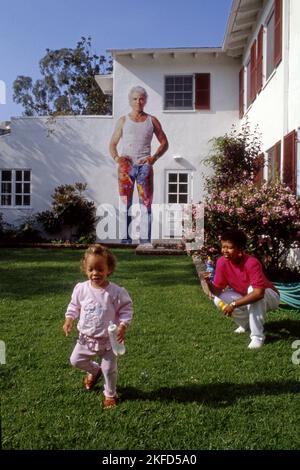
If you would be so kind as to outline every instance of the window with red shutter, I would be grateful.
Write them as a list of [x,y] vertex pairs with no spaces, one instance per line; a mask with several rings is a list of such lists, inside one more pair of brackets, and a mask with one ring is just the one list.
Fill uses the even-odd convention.
[[281,141],[278,141],[274,146],[267,151],[268,157],[268,181],[273,181],[279,178],[280,178],[281,155]]
[[244,114],[244,66],[243,66],[240,71],[239,74],[239,117],[242,118]]
[[257,94],[261,91],[263,83],[263,26],[261,26],[258,36],[257,41],[257,61],[256,74],[256,78]]
[[276,68],[281,61],[282,59],[282,0],[275,0],[274,5],[275,18],[274,35],[274,65]]
[[283,167],[283,182],[287,184],[295,193],[296,191],[296,131],[292,131],[284,137],[284,144]]
[[250,75],[251,73],[250,80],[250,93],[251,101],[252,103],[255,99],[256,95],[256,70],[257,66],[256,53],[256,39],[251,46],[250,61]]
[[206,110],[210,109],[210,73],[197,73],[195,76],[195,109],[202,110]]
[[258,155],[256,159],[256,163],[258,168],[258,172],[256,174],[254,178],[254,183],[258,185],[260,185],[263,181],[264,163],[264,154],[262,153]]

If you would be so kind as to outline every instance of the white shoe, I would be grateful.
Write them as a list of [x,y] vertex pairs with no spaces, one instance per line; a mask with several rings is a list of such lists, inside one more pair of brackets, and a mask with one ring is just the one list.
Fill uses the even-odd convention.
[[144,243],[140,243],[139,247],[140,246],[144,248],[148,248],[146,249],[151,248],[153,248],[153,246],[151,242],[142,242]]
[[262,347],[264,343],[264,341],[257,338],[253,338],[249,344],[248,347],[248,349],[258,349]]
[[241,334],[246,332],[247,331],[246,328],[245,328],[241,326],[240,326],[234,330],[234,333]]

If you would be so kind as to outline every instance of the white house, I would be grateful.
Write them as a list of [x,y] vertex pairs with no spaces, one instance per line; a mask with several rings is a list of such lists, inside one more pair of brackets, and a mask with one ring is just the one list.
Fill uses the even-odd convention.
[[[299,0],[234,0],[229,18],[223,48],[194,48],[110,50],[114,63],[113,75],[96,77],[99,85],[105,93],[113,93],[113,116],[85,116],[49,118],[12,118],[11,133],[0,137],[1,211],[7,221],[17,223],[30,213],[48,209],[54,188],[59,185],[79,181],[88,183],[88,195],[97,205],[109,204],[118,209],[117,168],[108,151],[108,144],[116,122],[120,116],[129,112],[127,93],[132,86],[142,85],[149,94],[146,111],[159,119],[169,140],[169,150],[155,165],[154,204],[167,204],[164,216],[168,220],[168,205],[201,201],[203,190],[203,174],[209,170],[202,164],[209,152],[212,138],[228,132],[233,124],[240,126],[247,117],[251,125],[258,125],[261,132],[266,163],[265,178],[274,178],[278,169],[282,178],[300,195],[300,151],[299,147],[300,105],[300,30],[299,26],[300,10]],[[170,224],[161,220],[155,222],[154,238],[173,236]],[[154,149],[157,143],[154,138],[152,144]]]

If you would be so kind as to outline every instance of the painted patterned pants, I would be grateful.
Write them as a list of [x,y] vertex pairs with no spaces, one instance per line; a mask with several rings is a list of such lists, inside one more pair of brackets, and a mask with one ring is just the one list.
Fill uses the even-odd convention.
[[141,212],[140,231],[140,241],[151,242],[151,225],[152,219],[151,208],[153,196],[153,166],[149,164],[137,165],[127,160],[119,164],[118,176],[119,180],[119,193],[125,208],[126,214],[126,235],[121,238],[131,239],[130,226],[132,219],[131,211],[134,187],[135,181],[136,181],[138,193]]
[[[264,328],[263,325],[267,311],[274,310],[278,307],[280,300],[279,296],[272,288],[267,288],[265,291],[264,298],[251,304],[234,309],[232,317],[236,323],[246,329],[250,329],[250,339],[256,338],[261,341],[265,340]],[[242,297],[240,294],[233,290],[225,290],[219,297],[227,304]],[[253,292],[251,285],[248,289],[248,293]]]
[[104,395],[107,397],[116,397],[117,369],[117,358],[110,348],[110,350],[103,349],[97,352],[93,351],[78,341],[70,357],[70,362],[73,366],[96,376],[100,368],[98,362],[91,360],[97,355],[102,358],[101,365],[102,372],[104,379]]

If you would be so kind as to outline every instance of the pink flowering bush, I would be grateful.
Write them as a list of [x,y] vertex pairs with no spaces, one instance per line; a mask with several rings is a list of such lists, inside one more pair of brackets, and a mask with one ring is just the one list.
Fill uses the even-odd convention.
[[248,238],[247,250],[258,257],[263,263],[269,273],[276,276],[278,272],[286,268],[286,261],[290,248],[299,246],[300,234],[300,202],[288,187],[279,182],[264,183],[260,188],[250,181],[246,184],[240,184],[220,192],[213,192],[205,202],[205,225],[204,246],[201,251],[202,256],[219,254],[219,241],[218,236],[227,229],[237,228],[244,231]]
[[[244,231],[248,239],[247,251],[260,259],[271,278],[279,280],[284,271],[285,278],[290,278],[290,269],[287,265],[287,258],[291,248],[300,247],[300,200],[296,198],[291,189],[279,181],[266,182],[260,186],[255,182],[257,174],[261,168],[262,162],[258,156],[260,152],[260,143],[257,130],[252,135],[247,124],[239,131],[233,130],[231,134],[214,140],[213,151],[206,161],[214,170],[214,174],[206,179],[207,196],[201,205],[201,211],[197,210],[197,205],[190,206],[190,223],[185,231],[185,238],[192,250],[204,260],[209,255],[214,259],[220,256],[220,234],[229,229],[239,229]],[[204,231],[199,220],[204,208]]]

